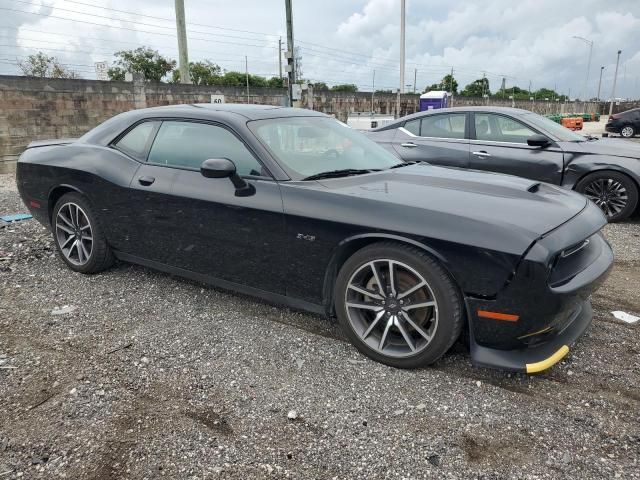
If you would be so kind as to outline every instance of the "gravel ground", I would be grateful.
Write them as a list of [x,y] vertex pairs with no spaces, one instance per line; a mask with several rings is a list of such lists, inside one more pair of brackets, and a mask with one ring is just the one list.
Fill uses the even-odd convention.
[[[609,313],[617,308],[640,316],[640,222],[609,225],[605,230],[617,255],[616,266],[606,285],[594,297],[595,323],[564,361],[545,374],[530,377],[471,367],[467,352],[459,344],[433,367],[415,371],[395,370],[362,357],[349,345],[335,325],[322,318],[272,306],[124,263],[94,277],[73,273],[56,257],[49,233],[34,221],[25,221],[0,231],[0,480],[22,478],[116,479],[291,478],[640,478],[640,342],[637,325],[623,324]],[[0,214],[24,212],[11,175],[0,176]]]

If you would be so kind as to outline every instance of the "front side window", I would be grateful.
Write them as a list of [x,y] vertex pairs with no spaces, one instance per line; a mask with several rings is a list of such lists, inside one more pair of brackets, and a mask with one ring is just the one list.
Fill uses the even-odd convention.
[[235,164],[237,173],[241,175],[267,176],[266,172],[244,144],[235,135],[225,128],[213,125],[186,121],[164,121],[159,130],[149,153],[148,162],[153,164],[194,169],[199,169],[204,160],[216,158],[227,158]]
[[249,122],[249,126],[260,142],[267,147],[284,170],[296,181],[307,177],[330,171],[347,169],[368,170],[376,170],[385,169],[402,163],[399,159],[361,133],[333,119],[324,117],[284,117],[272,119]]
[[510,117],[492,114],[475,114],[475,121],[476,139],[480,140],[526,144],[528,138],[536,133],[524,124]]
[[428,115],[422,118],[420,132],[420,136],[428,137],[445,138],[464,139],[465,135],[466,118],[466,114],[440,114],[438,115]]
[[139,124],[128,132],[119,140],[115,144],[118,149],[131,156],[139,160],[143,160],[158,122],[147,121]]

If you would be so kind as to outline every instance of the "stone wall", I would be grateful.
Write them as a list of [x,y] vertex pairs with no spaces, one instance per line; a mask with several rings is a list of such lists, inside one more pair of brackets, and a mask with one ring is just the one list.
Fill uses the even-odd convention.
[[[286,91],[282,89],[250,89],[248,100],[245,88],[208,86],[178,85],[138,81],[130,82],[31,78],[19,76],[0,76],[0,173],[12,170],[19,155],[30,141],[34,140],[80,136],[103,121],[118,113],[136,108],[185,103],[209,103],[213,94],[224,94],[226,103],[249,103],[276,105],[286,105]],[[346,93],[322,91],[311,92],[307,91],[299,105],[330,114],[343,121],[353,112],[369,112],[372,108],[372,95],[366,92]],[[544,114],[558,111],[573,112],[582,111],[585,107],[583,103],[560,104],[552,102],[526,102],[515,102],[515,106],[536,111]],[[376,113],[396,115],[397,96],[393,94],[374,94],[373,99],[373,109]],[[401,95],[400,117],[414,112],[419,108],[418,95]],[[455,97],[453,106],[481,105],[486,104],[486,99]],[[620,111],[639,106],[640,102],[616,104],[613,111]],[[589,104],[586,108],[590,111],[608,112],[608,105]],[[511,100],[491,100],[491,105],[512,106]]]

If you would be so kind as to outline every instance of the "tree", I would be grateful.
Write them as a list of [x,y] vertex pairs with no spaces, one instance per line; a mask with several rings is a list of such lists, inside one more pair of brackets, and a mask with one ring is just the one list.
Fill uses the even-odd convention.
[[459,84],[451,74],[446,74],[439,83],[436,83],[426,87],[423,93],[426,93],[430,91],[435,91],[444,90],[457,95]]
[[476,97],[482,97],[483,94],[490,95],[489,80],[486,78],[478,79],[467,85],[465,87],[460,93],[461,96]]
[[313,85],[314,90],[319,91],[328,91],[329,89],[328,85],[324,82],[314,82]]
[[335,92],[345,92],[354,93],[358,91],[357,85],[353,84],[338,84],[338,85],[331,86],[330,91]]
[[17,66],[25,76],[54,78],[81,78],[78,74],[61,64],[56,57],[50,57],[39,51],[37,54],[28,56],[25,60],[18,61]]
[[[208,60],[197,62],[189,62],[189,71],[192,83],[196,85],[212,85],[219,84],[222,71],[218,65]],[[176,69],[171,72],[172,74],[171,83],[180,83],[180,73],[178,69]]]
[[159,52],[148,47],[143,46],[135,49],[136,50],[121,51],[114,53],[117,59],[112,67],[108,71],[108,75],[111,80],[125,80],[125,72],[139,73],[143,74],[146,80],[159,82],[170,72],[176,67],[176,61],[162,56]]
[[273,77],[267,80],[267,87],[272,88],[283,88],[284,83],[283,85],[284,80],[277,76],[273,76]]

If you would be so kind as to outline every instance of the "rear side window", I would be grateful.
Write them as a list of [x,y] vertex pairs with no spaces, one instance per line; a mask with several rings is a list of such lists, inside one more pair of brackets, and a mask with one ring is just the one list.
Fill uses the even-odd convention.
[[420,136],[428,137],[445,138],[464,139],[465,135],[466,118],[466,114],[440,114],[438,115],[430,115],[423,117],[420,130]]
[[417,136],[421,135],[420,134],[420,119],[416,119],[416,120],[407,121],[404,126],[405,129],[411,133]]
[[158,123],[159,122],[143,122],[136,126],[126,134],[115,144],[118,149],[131,156],[139,160],[143,161]]
[[148,162],[154,164],[193,169],[199,169],[204,160],[216,158],[226,158],[234,162],[238,175],[269,176],[266,171],[247,148],[235,135],[225,128],[214,125],[182,121],[164,121],[159,130],[148,157]]

